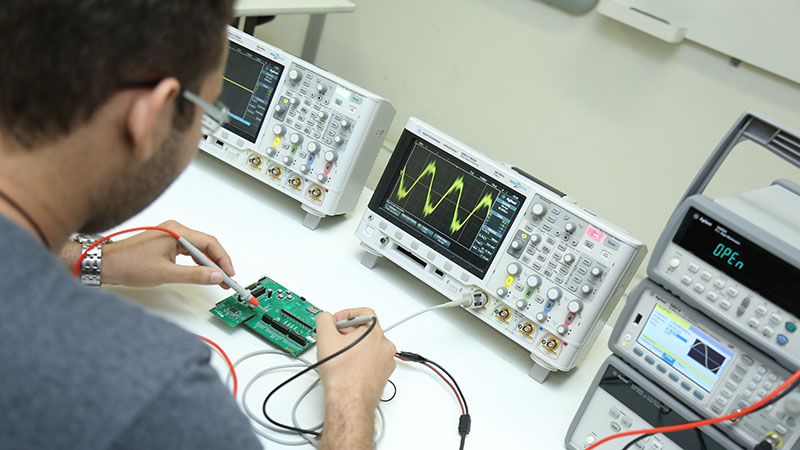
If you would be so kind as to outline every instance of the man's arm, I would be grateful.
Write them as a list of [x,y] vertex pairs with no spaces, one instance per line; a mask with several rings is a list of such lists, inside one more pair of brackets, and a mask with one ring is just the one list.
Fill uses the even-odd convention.
[[[320,366],[320,373],[325,393],[325,420],[320,449],[325,450],[339,449],[346,450],[373,449],[374,421],[375,411],[388,378],[395,368],[394,354],[396,350],[394,344],[385,337],[379,324],[374,328],[366,338],[347,351]],[[318,361],[334,353],[354,341],[368,329],[369,324],[343,330],[336,330],[335,322],[352,317],[376,314],[370,309],[363,308],[341,311],[332,316],[327,313],[320,313],[317,317]]]
[[[219,284],[224,288],[228,288],[222,282],[222,275],[215,269],[198,265],[185,266],[176,264],[176,259],[179,254],[188,255],[187,251],[169,234],[157,231],[147,231],[125,239],[104,245],[102,259],[101,282],[105,284],[115,284],[139,287],[147,287],[170,283]],[[176,232],[184,237],[204,253],[230,276],[235,274],[229,255],[213,236],[188,228],[175,221],[168,221],[158,225]],[[67,267],[71,271],[81,254],[81,248],[78,243],[69,242],[61,250],[61,259]]]

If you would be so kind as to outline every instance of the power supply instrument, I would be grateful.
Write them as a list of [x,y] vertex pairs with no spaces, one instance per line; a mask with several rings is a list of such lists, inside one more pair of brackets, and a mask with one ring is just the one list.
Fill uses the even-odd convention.
[[[578,412],[569,426],[565,440],[565,447],[571,450],[583,449],[606,437],[624,431],[644,429],[663,426],[676,425],[701,419],[696,414],[612,354],[603,364],[594,379],[579,407]],[[713,427],[704,427],[699,429],[653,435],[637,443],[636,449],[660,450],[698,449],[717,450],[736,450],[742,448]],[[633,437],[626,439],[616,439],[603,444],[601,448],[610,450],[623,448]]]
[[[745,408],[758,401],[786,380],[791,374],[774,360],[751,346],[698,311],[690,307],[649,279],[640,283],[630,294],[609,340],[609,348],[615,354],[703,418],[719,417]],[[772,408],[765,408],[744,416],[736,422],[726,421],[716,425],[727,435],[750,450],[769,435],[774,442],[781,442],[782,449],[800,449],[800,424],[800,393],[794,392],[789,394]]]
[[800,366],[800,337],[797,332],[800,307],[798,296],[800,289],[800,186],[787,180],[779,180],[768,187],[720,199],[711,199],[701,193],[734,145],[744,140],[753,141],[800,168],[800,135],[754,113],[747,112],[739,119],[703,166],[669,220],[656,246],[648,267],[648,275],[689,304],[698,309],[774,358],[788,369],[795,370]]
[[645,246],[621,229],[587,211],[563,194],[509,166],[496,162],[415,118],[410,118],[355,233],[366,251],[361,262],[373,268],[380,256],[387,258],[452,300],[473,299],[470,312],[529,351],[534,364],[529,375],[542,383],[551,371],[571,369],[584,358],[646,253]]
[[322,217],[347,213],[353,211],[395,113],[395,109],[388,101],[345,80],[234,28],[228,27],[229,53],[223,78],[224,82],[220,101],[230,107],[230,120],[220,129],[200,140],[199,148],[261,181],[298,200],[306,214],[303,224],[311,229],[316,228]]

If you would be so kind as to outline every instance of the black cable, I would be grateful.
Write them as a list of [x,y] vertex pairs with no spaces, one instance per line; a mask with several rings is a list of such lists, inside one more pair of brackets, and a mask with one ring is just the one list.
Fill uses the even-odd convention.
[[459,421],[458,432],[461,437],[460,442],[459,450],[463,450],[464,448],[466,437],[469,433],[471,428],[471,418],[466,400],[460,387],[454,377],[444,368],[438,363],[418,354],[412,352],[402,351],[395,354],[399,357],[408,361],[434,366],[440,370],[451,380],[464,407],[464,413],[460,416]]
[[380,402],[387,403],[393,400],[395,397],[397,393],[397,388],[394,382],[393,382],[389,379],[387,379],[387,382],[393,386],[394,390],[393,394],[387,399],[386,400],[382,399],[380,399]]
[[373,316],[371,324],[367,330],[354,341],[336,352],[321,360],[307,367],[283,382],[271,391],[266,397],[262,406],[262,411],[266,419],[271,423],[276,426],[299,433],[312,435],[317,437],[321,436],[321,433],[313,430],[308,430],[280,423],[272,419],[267,412],[267,405],[268,401],[277,391],[304,374],[315,369],[326,362],[340,355],[355,346],[369,335],[373,330],[377,324],[377,318]]
[[[763,405],[744,415],[740,416],[740,418],[756,412],[760,410],[776,403],[792,391],[800,386],[800,378]],[[635,443],[652,435],[653,434],[644,434],[637,437],[622,448],[622,450],[629,450]],[[762,441],[755,446],[754,450],[762,448],[761,446],[766,442]],[[660,434],[667,434],[675,431],[664,433]],[[687,430],[679,430],[682,431],[689,431]],[[700,427],[695,428],[699,429]]]

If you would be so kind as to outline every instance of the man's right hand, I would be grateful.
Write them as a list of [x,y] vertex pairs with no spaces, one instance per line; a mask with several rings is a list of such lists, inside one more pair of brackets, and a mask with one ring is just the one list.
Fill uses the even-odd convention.
[[[320,366],[319,369],[325,393],[326,418],[320,449],[371,449],[373,445],[374,421],[374,411],[381,397],[388,378],[396,366],[393,356],[396,351],[394,344],[385,337],[379,323],[366,338],[347,351]],[[367,330],[370,323],[358,327],[339,330],[335,327],[337,321],[365,315],[374,316],[375,312],[367,308],[360,308],[341,311],[333,315],[325,312],[319,313],[316,319],[317,331],[317,358],[321,360],[350,344]]]

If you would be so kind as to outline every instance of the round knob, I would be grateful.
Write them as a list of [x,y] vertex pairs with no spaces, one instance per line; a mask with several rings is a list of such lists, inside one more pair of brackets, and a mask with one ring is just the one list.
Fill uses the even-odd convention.
[[339,145],[343,144],[344,142],[344,137],[340,135],[336,135],[333,139],[334,144]]
[[344,119],[340,121],[340,124],[341,128],[345,129],[349,129],[351,125],[351,124],[348,120],[344,120]]
[[553,287],[547,290],[547,298],[551,300],[556,300],[560,299],[562,295],[562,291],[558,288],[557,287]]
[[591,269],[590,274],[594,277],[596,278],[601,276],[603,274],[603,270],[602,269],[598,267],[595,267]]
[[787,395],[783,401],[783,406],[787,413],[793,416],[800,416],[800,393],[794,392]]
[[310,171],[310,167],[306,165],[303,165],[299,167],[299,171],[304,174],[306,174]]
[[292,164],[293,162],[293,157],[289,156],[284,156],[282,160],[284,164],[288,166]]
[[529,287],[534,288],[539,287],[541,284],[541,278],[536,275],[532,275],[527,278],[526,283]]
[[299,71],[295,69],[291,69],[293,70],[290,70],[288,76],[290,80],[291,81],[295,83],[299,82],[302,78],[302,72]]
[[319,173],[317,176],[317,180],[321,183],[323,183],[327,181],[329,176],[323,173]]
[[516,251],[521,250],[523,246],[523,242],[519,240],[513,240],[510,245],[511,249],[512,249]]
[[534,245],[536,245],[541,242],[542,238],[540,234],[535,234],[530,236],[530,242]]
[[509,275],[515,276],[521,273],[522,269],[521,265],[518,263],[510,263],[507,267],[507,271]]
[[317,120],[321,121],[325,120],[328,116],[328,114],[324,111],[318,111],[316,115]]
[[505,287],[501,287],[496,290],[496,293],[499,298],[505,298],[508,293],[508,291]]
[[277,136],[282,136],[285,134],[286,130],[284,126],[280,124],[276,124],[272,129],[273,133]]
[[557,333],[563,336],[567,334],[569,330],[569,329],[566,325],[562,324],[556,328]]
[[569,312],[576,314],[580,313],[581,312],[583,308],[583,304],[581,301],[577,300],[573,300],[568,303],[567,307]]
[[521,299],[516,302],[516,304],[518,309],[522,310],[526,309],[528,305],[528,301],[524,299]]
[[290,140],[291,144],[297,145],[303,142],[303,136],[297,133],[294,133],[290,136]]
[[285,112],[286,111],[286,107],[282,104],[280,103],[275,106],[275,111],[277,114],[281,114]]
[[324,155],[324,159],[329,162],[334,162],[338,159],[338,155],[336,152],[332,151],[326,151]]
[[538,321],[542,323],[546,322],[547,316],[544,312],[541,312],[537,313],[535,317],[536,317],[537,321]]
[[272,157],[273,156],[277,153],[277,149],[273,147],[268,147],[265,152],[268,156]]
[[592,293],[593,292],[593,288],[592,286],[587,284],[588,285],[584,285],[581,287],[581,291],[584,295],[588,295]]
[[568,265],[570,265],[575,262],[575,256],[571,254],[566,254],[563,259],[564,263]]
[[672,258],[669,262],[669,268],[673,269],[677,268],[680,264],[681,263],[680,259],[676,258]]
[[318,85],[317,83],[316,89],[318,93],[323,94],[327,91],[327,86],[321,83],[319,83]]
[[296,97],[292,97],[294,98],[289,99],[289,104],[292,106],[296,106],[300,104],[300,99]]
[[576,232],[576,225],[570,222],[569,222],[565,224],[564,229],[566,233],[572,234],[575,230]]
[[306,148],[309,152],[313,154],[315,154],[319,152],[321,148],[320,144],[316,142],[309,142]]
[[543,204],[537,203],[531,207],[531,214],[535,217],[542,217],[546,212],[546,208]]

